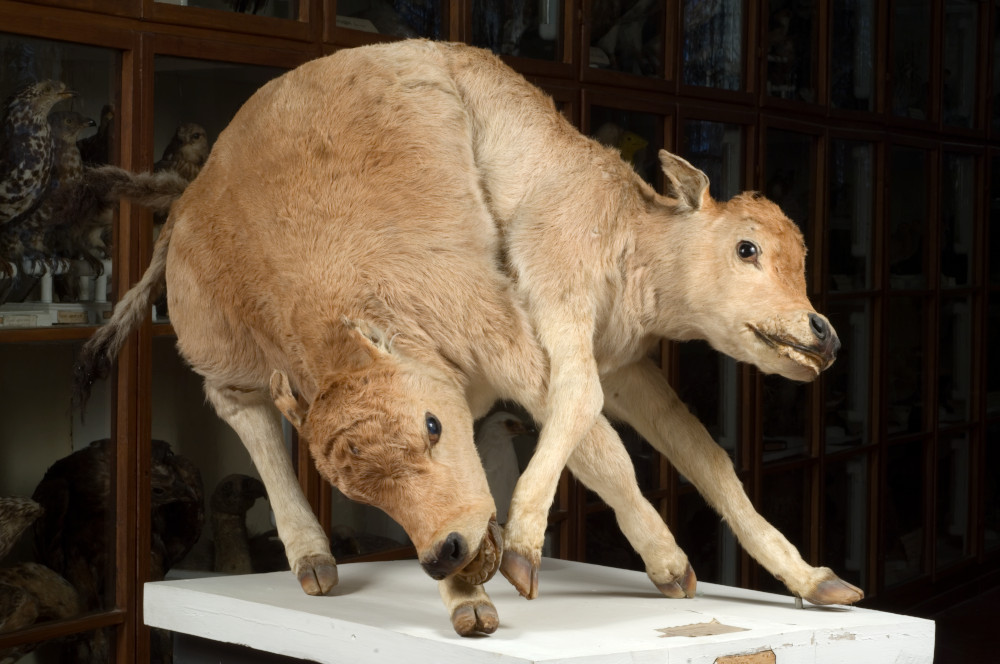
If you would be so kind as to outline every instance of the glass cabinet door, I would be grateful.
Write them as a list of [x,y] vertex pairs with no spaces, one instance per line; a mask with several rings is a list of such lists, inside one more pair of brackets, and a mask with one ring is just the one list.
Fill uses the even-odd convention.
[[894,116],[919,120],[929,120],[930,45],[931,23],[931,0],[900,0],[893,4],[891,20],[891,77],[892,87],[891,108]]
[[83,166],[117,162],[120,59],[118,52],[107,49],[0,33],[0,51],[5,65],[0,70],[1,128],[12,136],[8,154],[0,156],[0,258],[0,330],[17,327],[48,328],[99,324],[110,310],[113,239],[111,212],[90,219],[70,218],[55,207],[56,196],[70,190],[82,174]]
[[919,149],[897,146],[890,150],[889,236],[888,240],[889,288],[900,290],[925,288],[927,284],[925,249],[927,242],[929,220],[928,211],[929,206],[928,187],[929,177],[927,151]]
[[665,0],[627,0],[620,2],[609,0],[591,0],[590,40],[588,61],[590,67],[643,76],[663,78],[664,74],[664,15],[666,4]]
[[972,484],[970,448],[968,435],[955,435],[939,439],[935,469],[936,493],[936,510],[935,567],[940,570],[970,556],[971,551],[970,488]]
[[511,0],[473,0],[471,44],[489,49],[498,54],[554,61],[561,59],[563,28],[563,4],[561,0],[539,0],[535,2],[515,2]]
[[174,5],[195,7],[216,10],[253,15],[290,19],[299,19],[299,0],[155,0],[155,2]]
[[659,148],[664,145],[663,117],[657,114],[625,110],[595,105],[590,108],[590,135],[606,146],[618,149],[624,160],[630,163],[640,176],[651,184],[656,184],[660,175]]
[[819,23],[817,13],[819,4],[814,0],[770,0],[768,5],[766,45],[766,88],[768,95],[777,98],[809,102],[816,102],[815,76]]
[[830,166],[828,224],[827,240],[828,244],[827,257],[829,268],[829,287],[832,291],[845,292],[866,290],[872,287],[872,262],[875,176],[874,147],[870,142],[832,139],[830,143]]
[[977,163],[976,156],[946,152],[943,161],[942,183],[940,277],[942,287],[949,288],[968,286],[972,279],[974,222],[976,211],[975,189],[977,180]]
[[717,0],[713,2],[703,2],[699,0],[682,0],[682,80],[684,84],[730,90],[739,90],[744,87],[743,74],[743,0]]
[[867,584],[867,565],[870,499],[868,461],[867,455],[855,455],[845,461],[826,464],[823,503],[824,530],[822,562],[837,571],[840,576],[849,582],[864,588]]
[[976,117],[977,91],[977,59],[980,13],[980,4],[966,0],[946,0],[944,8],[945,13],[944,40],[944,62],[942,76],[942,111],[944,124],[959,127],[973,127]]
[[884,513],[882,528],[884,559],[884,585],[890,587],[919,576],[923,573],[926,552],[925,539],[925,518],[924,509],[926,490],[924,467],[924,442],[915,442],[892,445],[887,449]]
[[926,307],[922,298],[918,296],[894,296],[889,301],[886,335],[893,343],[888,344],[886,396],[888,401],[887,430],[890,436],[919,432],[924,430],[926,342],[924,327],[926,319]]
[[825,390],[825,442],[827,454],[866,445],[871,441],[869,429],[872,371],[871,326],[870,306],[867,300],[838,300],[830,303],[826,314],[841,340],[842,346],[836,361],[821,377]]
[[446,4],[438,0],[337,0],[336,5],[337,14],[336,21],[337,27],[394,37],[442,39],[445,31],[444,12]]
[[832,6],[832,41],[830,51],[831,85],[831,102],[834,108],[869,111],[874,110],[874,98],[875,82],[874,78],[875,30],[875,4],[873,0],[834,0]]

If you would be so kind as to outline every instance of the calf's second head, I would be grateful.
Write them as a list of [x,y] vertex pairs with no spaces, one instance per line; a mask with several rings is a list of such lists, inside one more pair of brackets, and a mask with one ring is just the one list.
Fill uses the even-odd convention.
[[404,353],[379,330],[363,322],[347,321],[338,342],[349,346],[344,364],[322,380],[311,404],[301,403],[292,393],[286,376],[278,371],[272,375],[271,390],[276,404],[307,442],[319,472],[349,498],[382,509],[405,529],[416,549],[422,566],[435,580],[455,575],[470,583],[479,585],[492,577],[499,565],[502,552],[501,530],[496,522],[496,510],[473,439],[473,421],[457,379],[444,368],[437,368]]
[[689,316],[687,335],[706,339],[713,347],[741,361],[753,363],[766,373],[776,373],[797,381],[811,381],[832,364],[841,345],[830,321],[814,310],[807,296],[805,276],[806,247],[800,230],[775,204],[756,192],[743,193],[725,202],[714,201],[708,193],[709,180],[705,174],[677,156],[661,151],[661,163],[668,182],[668,193],[675,198],[667,206],[675,220],[679,241],[675,243],[685,255],[673,258],[685,267],[680,270],[685,314]]

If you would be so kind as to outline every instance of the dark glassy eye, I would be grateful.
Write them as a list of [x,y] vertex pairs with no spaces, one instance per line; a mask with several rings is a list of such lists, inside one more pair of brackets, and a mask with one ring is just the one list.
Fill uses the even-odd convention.
[[760,252],[757,245],[749,241],[741,241],[737,247],[737,253],[740,259],[745,262],[756,262]]
[[428,412],[425,415],[425,421],[428,434],[428,438],[431,445],[435,444],[439,441],[442,431],[442,426],[439,420],[432,414]]

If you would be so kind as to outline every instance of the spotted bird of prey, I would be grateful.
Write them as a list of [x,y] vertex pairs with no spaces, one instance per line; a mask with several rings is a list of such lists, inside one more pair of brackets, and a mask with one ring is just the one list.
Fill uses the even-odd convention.
[[162,154],[161,159],[154,164],[154,172],[161,171],[174,171],[189,182],[197,176],[208,157],[210,150],[207,134],[203,127],[195,123],[183,123],[176,130],[171,140]]
[[0,224],[5,224],[21,217],[34,209],[48,191],[53,163],[52,139],[48,115],[56,103],[73,96],[60,81],[44,80],[21,88],[5,100],[0,119]]

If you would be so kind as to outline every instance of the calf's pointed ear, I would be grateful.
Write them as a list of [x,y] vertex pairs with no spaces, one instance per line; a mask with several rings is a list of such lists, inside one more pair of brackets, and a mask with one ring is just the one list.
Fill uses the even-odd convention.
[[676,198],[682,206],[697,211],[708,205],[711,200],[709,192],[709,180],[706,174],[692,165],[686,160],[665,150],[660,150],[658,154],[667,181],[664,194]]
[[270,390],[272,399],[280,411],[285,417],[297,430],[301,430],[306,418],[308,408],[300,399],[296,397],[291,389],[287,375],[283,372],[276,370],[272,374],[270,380]]

